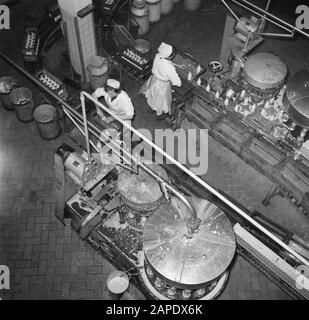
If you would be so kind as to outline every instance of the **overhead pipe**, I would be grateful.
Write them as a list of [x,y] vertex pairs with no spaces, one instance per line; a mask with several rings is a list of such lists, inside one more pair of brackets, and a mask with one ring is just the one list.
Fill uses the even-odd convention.
[[[257,12],[250,8],[249,8],[243,4],[240,3],[236,0],[230,0],[234,3],[243,8],[244,8],[250,12],[253,13],[263,19],[268,21],[282,29],[290,33],[294,34],[293,27],[292,30],[285,27],[280,24],[279,23],[272,20],[266,17],[268,16],[264,15],[263,15]],[[278,35],[280,35],[279,33]]]
[[[257,6],[246,0],[240,0],[253,8],[260,11],[261,12],[265,15],[270,17],[278,21],[282,24],[291,29],[291,31],[296,31],[306,37],[309,38],[309,34],[305,32],[285,21],[272,14]],[[260,16],[262,16],[260,14],[242,4],[235,0],[230,0],[233,2],[243,7],[252,12],[252,11]],[[269,22],[275,23],[275,22],[267,18],[265,19],[269,21],[271,21]],[[285,28],[284,27],[280,25],[281,28]]]
[[[265,17],[266,19],[266,14],[264,14],[264,17],[261,22],[261,29],[258,31],[262,32],[264,29],[266,22],[264,21],[266,21]],[[268,12],[271,2],[271,0],[267,0],[267,5],[266,3],[265,11]]]
[[221,1],[233,16],[238,22],[239,23],[243,26],[244,29],[248,31],[248,33],[250,32],[246,25],[242,22],[234,12],[228,5],[224,0],[221,0]]

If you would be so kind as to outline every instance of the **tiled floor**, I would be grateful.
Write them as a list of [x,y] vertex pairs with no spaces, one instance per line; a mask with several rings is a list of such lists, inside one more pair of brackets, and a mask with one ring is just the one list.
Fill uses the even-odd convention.
[[[61,142],[61,138],[52,142],[46,142],[39,137],[34,124],[23,124],[17,121],[14,114],[0,108],[0,264],[9,265],[11,272],[11,291],[0,291],[0,298],[13,299],[110,299],[106,286],[106,279],[113,267],[84,242],[82,242],[70,228],[59,223],[54,216],[55,201],[54,196],[53,151]],[[260,204],[269,185],[269,181],[215,141],[210,139],[209,169],[205,179],[214,186],[226,192],[245,205],[259,210],[279,223],[309,240],[308,221],[301,216],[282,198],[275,199],[267,209]],[[169,17],[164,17],[161,22],[152,26],[148,37],[154,45],[163,40],[172,42],[180,48],[190,52],[204,63],[219,56],[220,41],[225,11],[214,1],[208,1],[203,10],[197,14],[183,12],[180,3]],[[229,282],[220,299],[290,299],[287,295],[279,289],[246,261],[238,255],[233,264]],[[293,49],[286,41],[266,42],[259,49],[276,51],[290,65],[292,73],[303,67],[309,68],[309,61],[304,59],[309,49],[309,41],[298,38]],[[24,8],[15,8],[16,14],[13,18],[13,30],[0,36],[7,41],[1,43],[1,49],[20,62],[20,50],[16,43],[21,43],[23,26],[17,26],[16,21],[21,18]],[[133,98],[137,114],[134,124],[136,128],[167,126],[167,124],[156,121],[153,116],[145,113],[146,109],[143,101],[136,93],[138,88],[134,85],[129,85],[127,89]],[[22,83],[34,89],[28,82],[0,60],[1,74],[15,76]],[[35,20],[41,10],[31,11],[38,3],[32,0],[25,0],[22,5],[26,7]]]

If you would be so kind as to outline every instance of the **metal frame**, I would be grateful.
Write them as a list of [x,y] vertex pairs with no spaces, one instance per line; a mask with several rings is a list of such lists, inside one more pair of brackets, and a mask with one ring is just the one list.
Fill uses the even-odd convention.
[[[260,27],[258,32],[251,32],[246,26],[239,18],[237,15],[227,3],[228,0],[220,0],[223,4],[233,16],[245,29],[248,33],[247,38],[245,44],[244,51],[246,51],[248,44],[250,40],[254,35],[275,37],[288,38],[293,38],[296,31],[297,32],[306,37],[309,38],[309,34],[303,31],[272,14],[268,12],[269,7],[272,0],[268,0],[265,10],[253,4],[249,1],[245,0],[229,0],[237,5],[262,18],[260,23]],[[271,23],[288,32],[288,34],[284,33],[267,33],[263,32],[265,25],[265,20]]]

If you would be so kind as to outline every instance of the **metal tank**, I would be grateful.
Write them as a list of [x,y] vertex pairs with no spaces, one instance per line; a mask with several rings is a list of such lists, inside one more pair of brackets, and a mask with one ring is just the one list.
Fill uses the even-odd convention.
[[244,66],[243,75],[243,82],[244,88],[250,95],[255,96],[262,99],[270,99],[276,96],[284,84],[287,74],[288,70],[286,64],[278,57],[274,55],[269,53],[261,52],[249,56],[245,62]]
[[303,128],[309,129],[309,70],[302,70],[297,73],[288,81],[286,90],[284,98],[284,104],[287,112],[289,116],[295,123]]

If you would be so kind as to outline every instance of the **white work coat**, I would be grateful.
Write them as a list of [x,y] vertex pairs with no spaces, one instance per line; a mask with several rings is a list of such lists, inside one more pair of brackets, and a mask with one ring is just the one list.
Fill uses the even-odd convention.
[[171,85],[180,87],[182,83],[180,77],[179,77],[175,68],[171,61],[162,57],[159,52],[155,57],[153,64],[152,72],[152,76],[145,82],[140,91],[140,93],[144,94],[150,107],[157,112],[157,115],[161,115],[163,113],[171,113],[172,96]]
[[122,90],[112,101],[111,97],[107,94],[98,94],[95,92],[96,97],[99,98],[103,96],[107,105],[111,108],[111,110],[117,117],[117,114],[121,120],[123,115],[124,116],[131,118],[130,120],[122,120],[122,121],[131,126],[131,119],[133,118],[134,114],[134,108],[132,102],[130,98],[126,92]]

